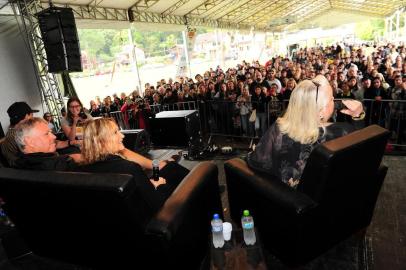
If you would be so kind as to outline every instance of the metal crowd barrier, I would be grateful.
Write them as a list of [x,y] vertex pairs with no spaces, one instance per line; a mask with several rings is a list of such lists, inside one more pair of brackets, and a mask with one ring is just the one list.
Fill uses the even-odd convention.
[[124,114],[120,111],[113,111],[115,112],[110,112],[108,116],[114,119],[115,119],[116,122],[120,130],[124,130],[129,129],[129,127],[126,122],[125,119]]
[[[153,116],[158,113],[162,111],[185,110],[193,110],[197,109],[195,101],[189,101],[187,102],[179,102],[171,104],[159,104],[149,105],[149,109],[147,108],[142,109],[144,113],[145,121],[148,121],[148,118]],[[107,116],[114,119],[121,130],[136,129],[140,129],[139,123],[139,119],[136,118],[133,110],[129,110],[124,112],[119,111],[111,112]]]
[[[259,104],[255,102],[239,102],[225,101],[211,100],[209,101],[199,101],[198,104],[202,124],[203,132],[209,135],[249,138],[250,139],[261,136],[268,128],[283,112],[287,102],[275,101],[271,101],[265,104]],[[257,107],[255,121],[252,116],[252,110]]]
[[389,145],[396,147],[406,147],[406,137],[405,133],[406,129],[406,100],[381,100],[365,99],[363,103],[364,103],[364,109],[366,113],[365,120],[365,126],[369,125],[376,124],[381,126],[391,131],[391,137],[389,141]]
[[[255,121],[250,121],[250,117],[252,113],[252,109],[262,105],[252,102],[239,102],[212,100],[205,101],[195,101],[170,104],[162,104],[150,105],[149,116],[152,116],[162,111],[179,110],[191,110],[195,109],[199,110],[202,130],[203,134],[210,136],[217,135],[215,136],[237,137],[251,139],[256,138],[260,138],[271,125],[275,122],[278,117],[282,115],[288,104],[289,100],[281,101],[277,100],[268,102],[262,110],[257,109],[256,117]],[[394,146],[406,146],[406,100],[383,100],[379,101],[366,99],[363,102],[366,115],[364,120],[365,126],[373,124],[377,124],[390,130],[392,134],[389,145]],[[132,110],[123,113],[119,111],[110,113],[110,117],[114,118],[121,129],[139,129],[138,122],[132,118]],[[348,117],[335,109],[332,119],[337,122],[346,121]],[[342,100],[335,100],[336,104]]]
[[[219,136],[251,138],[260,138],[265,131],[273,124],[278,117],[282,115],[288,104],[288,100],[282,101],[272,101],[268,102],[263,113],[257,113],[256,121],[249,121],[252,111],[256,104],[250,103],[238,104],[238,102],[210,100],[212,101],[199,101],[198,104],[202,125],[203,133],[210,136],[214,135]],[[366,126],[374,124],[378,124],[392,132],[391,138],[389,142],[390,146],[406,146],[406,100],[384,100],[378,101],[366,99],[363,102],[366,115],[364,121]],[[336,110],[333,115],[333,120],[339,122],[347,121],[349,117]],[[336,104],[342,100],[335,100]],[[246,110],[240,108],[245,105]]]

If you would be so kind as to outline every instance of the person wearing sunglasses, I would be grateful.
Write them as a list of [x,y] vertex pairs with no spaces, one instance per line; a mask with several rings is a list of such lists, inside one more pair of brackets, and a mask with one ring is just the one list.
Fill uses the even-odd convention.
[[273,176],[292,187],[297,187],[307,160],[313,148],[318,144],[347,134],[355,130],[363,125],[362,120],[365,114],[363,110],[362,103],[356,100],[343,100],[342,102],[345,107],[341,112],[350,116],[354,123],[330,123],[329,121],[334,111],[334,100],[332,88],[326,78],[322,75],[318,75],[313,80],[305,80],[298,84],[291,95],[289,104],[285,113],[280,117],[276,121],[266,132],[259,142],[254,151],[250,152],[247,157],[247,163],[253,169]]

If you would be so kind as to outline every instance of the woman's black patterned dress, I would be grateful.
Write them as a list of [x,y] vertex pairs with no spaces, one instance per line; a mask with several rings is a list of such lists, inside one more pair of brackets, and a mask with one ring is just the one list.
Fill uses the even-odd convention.
[[339,137],[343,136],[356,130],[356,128],[351,123],[334,123],[324,128],[320,128],[320,135],[316,143],[312,144],[302,144],[292,139],[287,135],[281,133],[277,123],[274,123],[262,137],[254,151],[249,153],[247,158],[247,162],[250,167],[257,171],[271,175],[285,183],[289,183],[289,179],[296,180],[300,180],[303,171],[312,149],[318,144]]

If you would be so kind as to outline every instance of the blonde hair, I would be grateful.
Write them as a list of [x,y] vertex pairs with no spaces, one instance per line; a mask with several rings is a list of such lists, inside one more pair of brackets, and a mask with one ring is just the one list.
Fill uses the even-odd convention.
[[82,155],[84,164],[90,164],[102,160],[106,159],[108,155],[117,154],[117,148],[113,139],[113,132],[117,130],[117,126],[113,119],[109,118],[100,118],[95,120],[87,121],[84,125],[83,129],[83,134]]
[[[329,86],[326,77],[319,75],[312,80],[304,80],[297,85],[290,98],[288,107],[285,113],[282,117],[278,118],[277,122],[280,132],[287,135],[294,140],[303,144],[311,144],[316,142],[319,136],[320,115],[320,110],[327,105],[328,101],[325,93],[328,89],[325,88]],[[316,101],[316,95],[317,89],[318,87],[317,102]]]

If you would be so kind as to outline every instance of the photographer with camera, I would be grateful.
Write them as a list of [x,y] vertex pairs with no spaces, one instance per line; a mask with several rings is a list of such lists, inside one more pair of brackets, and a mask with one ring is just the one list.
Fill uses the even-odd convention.
[[80,140],[82,139],[83,131],[82,127],[84,123],[89,120],[93,119],[91,115],[84,112],[82,102],[76,97],[72,97],[68,100],[67,105],[68,109],[66,117],[61,119],[61,127],[65,135],[69,141]]
[[124,120],[128,126],[132,129],[144,129],[148,130],[149,126],[148,119],[151,114],[150,106],[147,100],[142,98],[138,96],[134,101],[128,98],[123,106],[122,105],[121,111],[124,115]]

